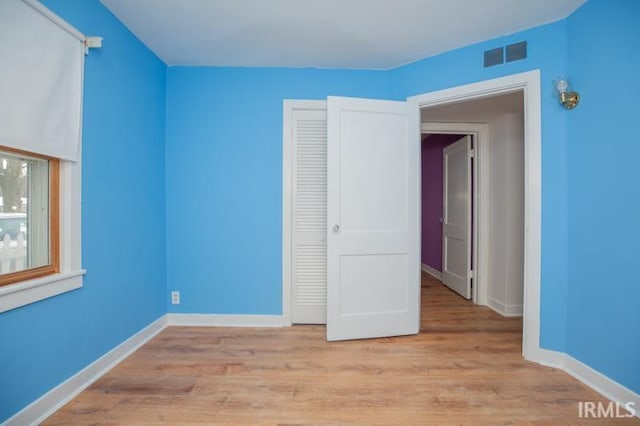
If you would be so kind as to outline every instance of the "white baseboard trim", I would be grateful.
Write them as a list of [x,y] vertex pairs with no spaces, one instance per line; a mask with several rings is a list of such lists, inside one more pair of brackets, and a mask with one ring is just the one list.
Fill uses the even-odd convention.
[[52,389],[8,419],[3,425],[34,425],[42,422],[75,397],[81,392],[144,344],[164,329],[167,324],[166,316],[164,315],[83,369]]
[[441,281],[442,277],[442,276],[441,272],[436,270],[436,269],[429,266],[423,263],[421,265],[422,270],[433,277]]
[[504,304],[488,296],[487,301],[487,306],[489,307],[503,316],[508,317],[519,317],[523,316],[523,305],[514,305]]
[[606,398],[623,407],[628,403],[632,403],[635,410],[636,417],[640,417],[640,395],[622,385],[567,354],[540,348],[538,351],[538,357],[537,362],[543,365],[563,370],[587,386],[599,393]]
[[169,313],[167,316],[168,326],[193,326],[216,327],[284,327],[284,320],[282,315],[247,315],[225,314],[187,314]]

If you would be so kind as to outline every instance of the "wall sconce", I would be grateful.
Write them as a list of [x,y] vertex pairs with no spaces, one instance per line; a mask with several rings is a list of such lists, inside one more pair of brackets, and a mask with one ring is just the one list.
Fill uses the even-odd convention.
[[560,102],[563,107],[568,110],[574,109],[578,104],[580,100],[580,96],[578,92],[570,91],[570,84],[567,78],[562,77],[555,81],[558,93]]

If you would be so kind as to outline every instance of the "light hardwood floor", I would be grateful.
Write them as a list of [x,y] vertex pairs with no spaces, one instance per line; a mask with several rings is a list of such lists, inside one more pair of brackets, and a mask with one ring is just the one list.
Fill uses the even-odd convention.
[[[524,361],[521,356],[521,320],[504,318],[489,309],[467,302],[427,275],[423,275],[421,333],[415,336],[330,343],[325,342],[324,326],[297,326],[282,329],[169,327],[51,417],[45,425],[101,424],[301,424],[305,423],[410,424],[577,424],[588,422],[578,417],[578,401],[608,401],[563,372]],[[607,420],[590,421],[602,424],[637,423],[639,419]]]

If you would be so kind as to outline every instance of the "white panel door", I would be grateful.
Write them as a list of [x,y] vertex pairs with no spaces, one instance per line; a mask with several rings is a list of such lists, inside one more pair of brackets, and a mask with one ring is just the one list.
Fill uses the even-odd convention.
[[470,196],[471,180],[471,136],[467,136],[443,149],[443,261],[442,282],[447,286],[467,299],[471,299],[471,282],[470,269],[471,247],[471,211],[472,205]]
[[327,127],[326,110],[293,110],[293,169],[292,173],[293,185],[292,195],[293,199],[292,266],[292,323],[326,324],[326,224],[327,210],[326,206],[327,166],[326,152],[327,142]]
[[327,257],[327,340],[340,340],[414,334],[419,333],[420,277],[419,247],[420,237],[420,153],[419,112],[417,104],[404,102],[329,97],[327,106],[328,132],[327,156],[328,160],[327,204],[328,208]]

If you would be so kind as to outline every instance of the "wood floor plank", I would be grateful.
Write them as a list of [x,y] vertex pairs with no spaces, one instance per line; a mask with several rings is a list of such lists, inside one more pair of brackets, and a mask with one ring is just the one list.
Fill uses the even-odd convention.
[[421,332],[415,336],[326,343],[324,326],[297,326],[281,329],[182,327],[169,327],[104,376],[46,421],[46,425],[114,424],[346,424],[529,424],[533,425],[590,424],[639,424],[638,419],[579,419],[578,401],[609,402],[563,372],[524,361],[521,356],[522,322],[520,318],[504,318],[487,308],[473,305],[425,274],[423,278]]

